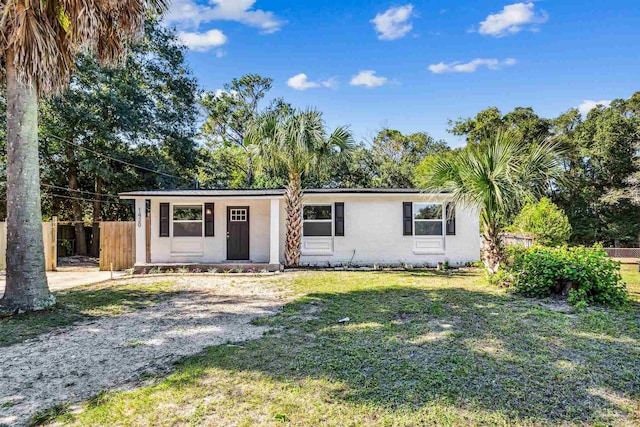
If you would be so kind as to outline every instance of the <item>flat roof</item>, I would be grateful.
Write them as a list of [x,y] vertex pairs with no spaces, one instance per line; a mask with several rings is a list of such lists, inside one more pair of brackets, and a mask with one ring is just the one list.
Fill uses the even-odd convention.
[[[119,194],[120,198],[127,199],[142,197],[244,197],[279,197],[284,195],[286,189],[278,189],[176,189],[156,190],[125,192]],[[334,189],[322,188],[320,189],[303,189],[304,194],[419,194],[423,192],[419,189],[395,188],[340,188]]]

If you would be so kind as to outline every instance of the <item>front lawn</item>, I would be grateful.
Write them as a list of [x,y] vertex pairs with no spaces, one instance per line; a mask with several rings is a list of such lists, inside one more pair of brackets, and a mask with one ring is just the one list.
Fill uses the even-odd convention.
[[[487,286],[478,271],[394,273],[311,272],[282,277],[283,285],[300,296],[277,316],[259,320],[275,329],[256,341],[212,347],[202,355],[184,360],[172,375],[131,391],[105,393],[53,419],[71,425],[139,426],[156,425],[293,425],[297,426],[444,425],[555,425],[559,424],[634,425],[640,422],[640,274],[625,267],[625,279],[630,282],[631,304],[623,310],[590,309],[583,313],[574,313],[565,305],[521,298],[501,289]],[[348,316],[349,322],[337,322]]]

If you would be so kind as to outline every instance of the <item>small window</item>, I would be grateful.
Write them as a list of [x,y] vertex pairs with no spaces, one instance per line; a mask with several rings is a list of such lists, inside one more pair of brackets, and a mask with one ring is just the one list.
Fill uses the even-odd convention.
[[331,205],[305,205],[303,208],[303,236],[324,236],[328,237],[332,236],[332,226],[333,222],[332,207]]
[[179,206],[177,205],[173,207],[173,237],[201,237],[203,233],[203,213],[201,205],[187,205]]
[[414,235],[419,236],[443,236],[443,209],[442,204],[416,204],[413,205]]
[[247,209],[230,209],[230,220],[233,222],[243,222],[247,221]]

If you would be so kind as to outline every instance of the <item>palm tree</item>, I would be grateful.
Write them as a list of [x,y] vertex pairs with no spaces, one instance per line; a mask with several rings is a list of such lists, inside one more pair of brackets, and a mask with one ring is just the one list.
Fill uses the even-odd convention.
[[456,155],[448,155],[436,160],[424,180],[427,184],[425,190],[431,192],[449,192],[453,203],[462,202],[477,207],[480,215],[481,232],[484,239],[482,259],[488,271],[492,274],[498,271],[504,259],[504,254],[501,239],[503,228],[514,215],[518,213],[525,202],[538,199],[549,188],[550,182],[560,177],[560,156],[564,153],[558,142],[548,139],[540,138],[533,143],[526,143],[512,132],[499,131],[489,140],[474,146],[469,146]]
[[352,136],[346,127],[338,127],[329,135],[326,130],[324,121],[320,112],[314,110],[298,111],[294,110],[288,113],[266,113],[251,126],[247,137],[261,164],[273,170],[285,172],[288,176],[285,194],[286,212],[286,232],[285,267],[298,267],[301,253],[302,227],[302,203],[303,199],[302,178],[304,174],[317,169],[323,164],[331,163],[349,152],[353,146]]
[[0,4],[0,61],[4,66],[4,76],[6,81],[7,125],[7,270],[5,295],[0,302],[7,310],[31,311],[46,308],[56,301],[49,292],[45,273],[43,241],[42,237],[38,148],[38,97],[59,93],[67,84],[73,71],[75,55],[83,47],[95,52],[100,62],[104,64],[117,63],[125,57],[127,43],[140,33],[147,13],[160,13],[167,9],[167,0],[3,0]]

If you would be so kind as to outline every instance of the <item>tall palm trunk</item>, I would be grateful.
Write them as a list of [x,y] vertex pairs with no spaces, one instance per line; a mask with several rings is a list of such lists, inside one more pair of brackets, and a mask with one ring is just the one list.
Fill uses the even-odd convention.
[[74,148],[71,144],[67,144],[68,178],[68,184],[74,199],[71,200],[72,219],[74,224],[76,242],[75,249],[75,254],[80,255],[87,255],[87,248],[84,224],[84,215],[82,207],[79,200],[75,200],[78,196],[78,167]]
[[484,229],[484,244],[482,250],[482,260],[489,273],[492,274],[496,273],[500,268],[500,264],[505,261],[504,252],[501,240],[499,228],[485,224]]
[[286,187],[285,195],[286,213],[286,234],[285,267],[298,267],[301,253],[302,229],[302,199],[303,197],[301,179],[301,174],[297,173],[289,173],[289,182]]
[[46,278],[41,211],[37,124],[38,106],[37,94],[33,85],[26,86],[18,82],[13,53],[10,49],[6,54],[7,136],[7,267],[5,294],[1,301],[2,305],[12,311],[28,311],[44,309],[55,303],[55,299],[49,291]]

